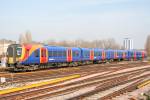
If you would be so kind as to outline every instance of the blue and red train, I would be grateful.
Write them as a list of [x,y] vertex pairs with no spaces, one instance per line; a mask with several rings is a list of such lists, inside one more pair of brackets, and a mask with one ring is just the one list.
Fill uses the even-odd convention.
[[107,49],[91,48],[87,48],[69,47],[49,46],[47,45],[36,45],[28,44],[24,45],[16,44],[12,44],[11,46],[10,44],[7,50],[8,61],[7,62],[8,66],[13,66],[14,70],[17,71],[34,70],[44,68],[48,68],[52,66],[58,67],[59,66],[75,66],[87,64],[98,63],[104,62],[111,61],[131,60],[135,61],[138,60],[142,60],[146,58],[146,53],[145,51],[129,50],[117,50]]

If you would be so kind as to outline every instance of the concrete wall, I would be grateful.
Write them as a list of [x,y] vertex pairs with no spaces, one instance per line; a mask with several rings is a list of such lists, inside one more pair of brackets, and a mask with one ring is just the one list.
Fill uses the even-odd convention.
[[0,55],[4,54],[2,53],[6,54],[8,46],[11,44],[15,44],[17,42],[9,40],[8,40],[2,39],[4,40],[0,40]]

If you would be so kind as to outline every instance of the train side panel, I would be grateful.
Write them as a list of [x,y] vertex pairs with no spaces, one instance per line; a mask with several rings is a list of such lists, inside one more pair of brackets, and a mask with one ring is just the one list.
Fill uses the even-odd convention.
[[102,49],[94,48],[94,61],[101,61],[102,59],[102,52],[103,50]]
[[43,46],[39,45],[23,45],[22,50],[22,54],[19,60],[19,64],[25,65],[36,64],[40,64],[40,48]]
[[84,61],[90,61],[90,49],[88,48],[81,48],[81,60]]
[[67,48],[63,47],[47,46],[48,52],[48,63],[52,63],[63,62],[67,62],[67,57],[68,59],[67,55],[68,56],[67,52]]
[[77,62],[81,61],[81,49],[79,48],[72,48],[72,60],[73,62]]

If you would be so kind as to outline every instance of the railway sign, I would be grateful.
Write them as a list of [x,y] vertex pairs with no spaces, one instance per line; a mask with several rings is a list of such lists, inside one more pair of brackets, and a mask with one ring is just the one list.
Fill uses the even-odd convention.
[[0,79],[1,83],[5,83],[6,82],[6,78],[5,77],[1,77]]

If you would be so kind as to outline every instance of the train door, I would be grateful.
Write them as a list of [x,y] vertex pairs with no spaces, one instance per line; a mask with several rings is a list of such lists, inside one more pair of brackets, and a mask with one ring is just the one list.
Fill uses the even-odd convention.
[[28,58],[29,56],[29,49],[26,49],[25,53],[25,57]]
[[117,59],[117,52],[118,51],[114,50],[114,59]]
[[105,58],[105,51],[103,49],[102,54],[102,59],[104,62]]
[[142,52],[142,60],[144,60],[145,54],[144,56],[145,52],[142,51],[141,54]]
[[124,52],[122,52],[122,58],[125,59],[126,57],[126,53]]
[[[26,49],[25,52],[25,58],[28,59],[29,55],[29,53],[30,49]],[[28,61],[27,63],[29,63]]]
[[93,60],[94,58],[94,50],[90,50],[90,60]]
[[134,53],[134,60],[136,60],[136,55],[137,57],[136,52],[136,50]]
[[46,48],[41,48],[40,51],[40,63],[45,64],[43,63],[48,63],[48,52]]
[[71,62],[72,60],[72,52],[71,48],[68,48],[67,51],[67,62]]

